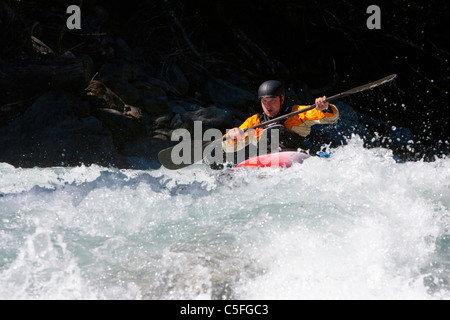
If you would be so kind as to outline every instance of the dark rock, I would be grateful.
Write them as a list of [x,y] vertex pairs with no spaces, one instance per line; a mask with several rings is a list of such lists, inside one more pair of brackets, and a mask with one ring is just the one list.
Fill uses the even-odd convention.
[[[40,40],[34,36],[32,35],[31,37],[32,47],[35,52],[41,55],[47,55],[47,54],[51,55],[55,55],[55,52],[54,54],[53,50]],[[74,58],[76,57],[71,57]]]
[[255,94],[249,92],[226,81],[218,78],[210,77],[204,85],[204,89],[202,93],[207,102],[208,101],[214,104],[225,106],[234,106],[245,105],[250,103],[254,103],[257,98]]
[[[141,119],[143,115],[141,109],[125,103],[121,96],[120,96],[107,87],[104,83],[95,80],[91,80],[90,84],[86,89],[87,95],[91,97],[92,104],[97,108],[109,108],[118,111],[124,115],[132,117],[136,119]],[[136,89],[131,85],[127,83],[122,83],[120,82],[115,84],[128,101],[136,102],[138,98],[138,93]]]
[[170,140],[170,130],[168,129],[157,129],[152,133],[152,137],[164,140]]
[[186,111],[196,111],[202,108],[202,106],[196,102],[187,101],[183,101],[181,105]]
[[163,114],[165,115],[157,116],[154,120],[154,127],[157,128],[169,128],[173,117],[172,114]]
[[142,110],[139,108],[129,105],[125,105],[123,114],[126,116],[131,117],[135,119],[139,120],[143,117]]
[[213,107],[201,108],[198,110],[184,113],[181,117],[184,123],[183,126],[189,130],[193,131],[195,121],[201,121],[203,130],[211,129],[212,128],[216,128],[224,132],[227,129],[233,128],[234,124],[233,114],[229,110],[216,107],[217,106],[211,106]]
[[[121,113],[126,112],[126,103],[114,92],[106,86],[103,82],[96,80],[91,80],[87,88],[85,89],[92,102],[92,104],[98,108],[107,108],[115,110]],[[130,109],[130,107],[127,108]]]
[[145,126],[138,120],[130,116],[127,116],[120,112],[116,110],[110,109],[97,109],[97,113],[102,122],[103,125],[112,135],[114,143],[118,150],[122,149],[125,142],[136,139],[144,137],[146,134]]
[[113,77],[114,79],[123,81],[124,82],[130,82],[136,79],[137,71],[137,67],[136,63],[122,59],[118,58],[114,58],[111,62],[104,63],[98,73],[100,78],[107,76]]
[[146,82],[140,82],[136,87],[138,90],[139,95],[139,99],[135,104],[151,116],[153,116],[172,112],[172,107],[169,102],[166,92],[159,86]]
[[20,116],[22,113],[26,108],[26,101],[18,101],[14,102],[8,103],[1,105],[0,106],[0,125],[3,125]]
[[138,105],[146,112],[150,115],[156,115],[168,113],[172,111],[172,107],[167,103],[167,101],[159,99],[143,99],[138,102]]
[[90,108],[87,102],[65,91],[52,91],[39,97],[26,111],[23,115],[6,126],[0,127],[0,162],[7,162],[15,166],[28,167],[40,166],[41,167],[66,165],[75,166],[83,163],[87,165],[95,163],[106,166],[124,166],[123,158],[116,150],[111,133],[104,129],[101,121],[91,116],[79,117],[75,114],[86,114]]
[[172,119],[170,124],[170,128],[175,129],[179,128],[183,125],[183,121],[181,115],[179,114],[175,114]]
[[125,103],[132,105],[134,105],[138,102],[140,97],[139,90],[134,86],[131,83],[123,81],[119,81],[112,79],[112,81],[110,81],[112,90],[118,94]]
[[140,169],[157,168],[161,166],[158,161],[157,156],[158,152],[166,148],[172,147],[179,142],[173,141],[151,137],[146,137],[144,138],[135,140],[125,143],[122,153],[125,158],[129,167],[136,169]]
[[4,61],[0,59],[0,85],[3,89],[0,93],[0,105],[12,104],[25,101],[43,94],[49,90],[55,89],[75,91],[86,87],[92,75],[92,62],[90,58],[84,56],[74,59],[69,58],[64,60],[54,58],[50,58],[46,60],[34,59],[26,59],[19,62]]
[[172,112],[176,114],[181,114],[179,115],[186,113],[187,111],[183,106],[177,103],[173,104],[171,103],[172,108]]
[[24,21],[23,17],[19,14],[4,1],[0,1],[0,44],[1,42],[0,51],[0,59],[9,59],[14,57],[21,53],[26,48],[30,48],[31,44],[28,27]]
[[179,95],[185,95],[188,93],[189,89],[189,83],[187,79],[184,75],[180,68],[176,65],[175,64],[171,64],[167,69],[166,74],[167,81],[175,88]]

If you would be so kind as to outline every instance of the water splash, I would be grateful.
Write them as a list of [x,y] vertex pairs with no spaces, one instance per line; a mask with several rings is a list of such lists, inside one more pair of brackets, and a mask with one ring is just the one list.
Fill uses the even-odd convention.
[[313,158],[287,169],[277,168],[245,169],[230,173],[213,171],[200,164],[179,171],[157,170],[121,170],[96,166],[86,167],[21,169],[0,163],[0,297],[4,299],[317,299],[448,299],[450,291],[450,219],[450,160],[446,158],[430,162],[397,163],[388,149],[364,149],[362,141],[354,136],[347,145],[334,150],[331,158]]

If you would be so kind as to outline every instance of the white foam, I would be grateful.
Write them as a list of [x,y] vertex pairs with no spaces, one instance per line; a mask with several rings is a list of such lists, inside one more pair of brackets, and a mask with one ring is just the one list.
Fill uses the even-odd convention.
[[450,225],[450,160],[446,158],[431,162],[396,163],[391,152],[384,149],[364,149],[361,140],[355,137],[346,146],[335,149],[331,158],[311,158],[288,169],[268,168],[235,171],[230,175],[209,170],[206,166],[197,165],[178,171],[162,169],[148,171],[120,170],[96,166],[68,168],[22,169],[0,163],[0,298],[5,299],[357,299],[448,299],[450,295],[446,283],[450,282],[448,232]]

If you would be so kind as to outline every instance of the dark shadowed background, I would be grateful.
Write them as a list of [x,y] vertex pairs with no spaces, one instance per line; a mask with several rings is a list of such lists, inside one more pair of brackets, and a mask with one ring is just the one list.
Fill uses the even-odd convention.
[[[124,158],[136,157],[154,159],[159,150],[173,144],[170,140],[170,131],[182,127],[190,129],[194,120],[204,120],[204,129],[215,127],[225,131],[260,109],[255,94],[260,82],[274,78],[285,81],[291,103],[311,104],[317,96],[335,94],[394,73],[398,75],[395,82],[345,99],[372,137],[388,137],[368,146],[385,146],[401,151],[406,160],[431,159],[436,155],[448,154],[449,144],[450,39],[448,35],[449,7],[447,1],[380,1],[370,2],[351,0],[315,1],[183,1],[169,0],[109,2],[105,1],[30,1],[0,0],[0,160],[22,166],[72,165],[94,163],[124,167],[128,165]],[[73,3],[81,8],[81,30],[69,30],[65,23],[70,16],[65,10]],[[381,11],[381,28],[371,30],[365,25],[371,14],[366,12],[370,4],[378,5]],[[401,147],[392,142],[392,132],[397,128],[408,129]]]

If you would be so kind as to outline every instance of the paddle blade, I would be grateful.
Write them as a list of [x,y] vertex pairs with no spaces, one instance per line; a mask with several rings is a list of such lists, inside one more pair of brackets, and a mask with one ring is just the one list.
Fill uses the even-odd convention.
[[208,141],[193,141],[189,142],[182,142],[173,147],[162,150],[158,153],[158,159],[161,164],[166,168],[170,170],[177,170],[191,165],[203,159],[203,155],[205,148],[212,142]]
[[351,94],[367,90],[383,84],[393,80],[396,76],[396,74],[392,74],[388,76],[373,82],[360,86],[354,88],[343,93],[345,95]]

